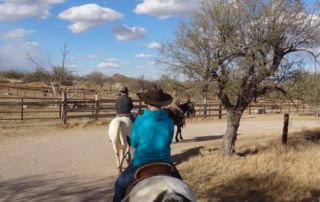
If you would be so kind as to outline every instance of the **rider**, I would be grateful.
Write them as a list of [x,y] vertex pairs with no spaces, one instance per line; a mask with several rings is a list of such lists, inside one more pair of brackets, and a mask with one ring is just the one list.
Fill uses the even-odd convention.
[[172,141],[174,130],[174,124],[165,111],[160,107],[170,104],[172,100],[171,95],[164,93],[162,89],[154,85],[153,85],[144,93],[137,93],[137,96],[147,105],[147,109],[144,110],[143,114],[136,119],[131,129],[131,136],[130,134],[131,145],[135,150],[133,160],[120,176],[117,179],[115,183],[115,194],[113,200],[115,202],[119,202],[124,198],[126,189],[130,183],[134,181],[134,175],[138,168],[144,165],[155,162],[164,162],[172,164],[173,167],[172,176],[177,178],[182,179],[178,171],[173,164],[170,145]]
[[134,120],[133,115],[132,117],[131,111],[133,107],[133,103],[132,99],[128,96],[129,91],[127,87],[123,87],[120,92],[120,95],[116,101],[116,116],[129,116],[132,122]]

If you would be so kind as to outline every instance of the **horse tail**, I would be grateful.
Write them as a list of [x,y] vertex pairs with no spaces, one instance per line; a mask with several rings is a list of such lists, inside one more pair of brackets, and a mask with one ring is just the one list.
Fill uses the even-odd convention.
[[113,140],[114,144],[121,148],[123,147],[125,143],[121,134],[120,135],[121,126],[122,122],[121,119],[116,118],[111,121],[109,128],[109,135],[112,140]]
[[118,125],[119,128],[118,131],[119,129],[118,133],[121,145],[123,147],[126,145],[127,141],[127,136],[124,136],[125,133],[121,131],[123,130],[127,127],[125,123],[121,120],[119,120],[119,124]]
[[164,202],[168,201],[173,202],[192,202],[189,199],[181,194],[174,192],[170,192],[166,190],[162,192],[158,195],[158,197],[152,202]]

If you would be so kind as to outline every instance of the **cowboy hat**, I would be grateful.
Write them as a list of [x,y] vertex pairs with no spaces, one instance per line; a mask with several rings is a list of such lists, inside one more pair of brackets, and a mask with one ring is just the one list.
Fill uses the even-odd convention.
[[172,101],[172,97],[170,94],[164,93],[162,89],[161,88],[156,86],[157,85],[153,85],[149,87],[146,92],[143,92],[137,93],[137,96],[143,101],[147,104],[153,105],[156,106],[164,106],[170,104]]

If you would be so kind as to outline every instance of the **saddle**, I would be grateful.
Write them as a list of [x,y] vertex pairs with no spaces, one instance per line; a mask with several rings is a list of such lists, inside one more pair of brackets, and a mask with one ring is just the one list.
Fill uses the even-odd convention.
[[145,179],[150,177],[162,175],[167,176],[171,176],[171,174],[174,168],[173,167],[171,164],[162,162],[158,162],[156,163],[152,163],[144,165],[138,169],[137,170],[135,173],[135,180],[127,187],[126,191],[126,195],[129,194],[132,189],[136,184]]

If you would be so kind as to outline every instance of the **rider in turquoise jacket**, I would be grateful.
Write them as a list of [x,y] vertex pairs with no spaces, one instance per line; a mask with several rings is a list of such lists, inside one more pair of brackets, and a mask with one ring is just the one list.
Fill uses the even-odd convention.
[[174,130],[174,124],[172,120],[168,117],[167,113],[163,110],[153,110],[145,109],[142,116],[139,116],[136,120],[131,129],[131,133],[130,137],[131,145],[135,150],[133,161],[133,166],[140,166],[153,161],[157,161],[161,162],[172,163],[173,161],[171,157],[171,150],[170,145],[172,141]]
[[135,178],[134,176],[137,169],[146,164],[156,162],[164,162],[172,164],[173,166],[172,176],[181,179],[181,177],[178,171],[173,164],[173,161],[171,157],[171,149],[170,147],[174,131],[174,124],[165,111],[160,107],[170,104],[173,98],[168,94],[164,93],[161,88],[153,86],[145,93],[137,93],[138,97],[143,101],[144,101],[148,108],[144,110],[143,114],[136,119],[131,129],[130,139],[131,145],[135,150],[133,160],[120,176],[117,179],[115,185],[115,192],[113,202],[120,202],[125,196],[126,188],[133,182]]

